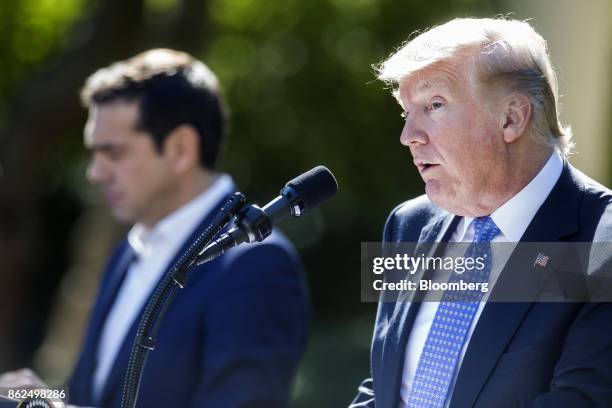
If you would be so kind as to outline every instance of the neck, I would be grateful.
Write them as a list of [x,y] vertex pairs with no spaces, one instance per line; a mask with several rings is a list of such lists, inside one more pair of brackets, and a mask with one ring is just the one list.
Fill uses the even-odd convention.
[[486,214],[490,214],[499,208],[526,187],[538,174],[546,164],[554,149],[548,148],[535,148],[528,154],[520,155],[516,155],[513,160],[509,160],[505,172],[508,176],[506,180],[500,185],[504,185],[503,193],[496,197],[485,210]]
[[216,181],[219,176],[217,172],[207,171],[199,168],[192,176],[185,180],[182,190],[178,195],[180,203],[175,209],[175,210],[186,204],[205,191],[209,189],[212,184]]
[[185,205],[208,189],[219,177],[218,173],[199,168],[190,173],[184,175],[176,181],[174,188],[166,193],[168,198],[163,208],[160,208],[159,211],[154,212],[153,216],[148,219],[139,221],[147,228],[150,229],[162,219]]

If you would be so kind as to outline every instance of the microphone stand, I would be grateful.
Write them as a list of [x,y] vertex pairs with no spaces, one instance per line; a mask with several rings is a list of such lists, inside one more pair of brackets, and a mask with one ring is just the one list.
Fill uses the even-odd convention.
[[[131,349],[123,390],[121,404],[121,408],[135,408],[142,376],[149,351],[155,350],[156,342],[156,336],[162,320],[173,301],[178,289],[182,289],[187,284],[187,275],[190,268],[198,259],[204,249],[246,203],[246,198],[242,193],[236,192],[230,197],[217,214],[209,227],[193,242],[189,248],[163,277],[157,286],[147,303],[138,327],[135,339]],[[198,265],[204,263],[198,261]]]

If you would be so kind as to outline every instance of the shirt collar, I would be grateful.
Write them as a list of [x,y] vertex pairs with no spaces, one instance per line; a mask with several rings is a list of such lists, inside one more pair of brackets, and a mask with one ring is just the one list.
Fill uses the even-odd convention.
[[135,224],[128,233],[127,238],[130,245],[139,257],[148,255],[159,245],[180,244],[185,240],[195,227],[194,219],[200,220],[213,209],[216,204],[225,196],[233,192],[235,188],[232,178],[226,174],[222,174],[204,191],[199,195],[161,220],[150,229],[139,223]]
[[[535,178],[513,197],[492,213],[491,217],[502,233],[510,242],[519,242],[521,238],[537,212],[548,196],[561,175],[563,167],[563,161],[559,155],[555,150],[544,166],[540,171]],[[457,228],[459,232],[459,237],[464,237],[474,217],[463,217]]]

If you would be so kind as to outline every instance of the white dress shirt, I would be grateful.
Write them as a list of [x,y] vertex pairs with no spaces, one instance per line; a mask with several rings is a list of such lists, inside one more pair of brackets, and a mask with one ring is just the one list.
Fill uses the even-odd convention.
[[222,198],[234,191],[234,184],[230,176],[223,174],[211,186],[198,196],[160,221],[149,230],[141,224],[134,225],[127,235],[128,242],[137,255],[137,260],[131,264],[104,324],[98,348],[98,359],[93,379],[93,393],[96,398],[100,397],[116,358],[131,327],[160,279],[187,239],[194,231],[199,222],[205,217]]
[[[534,179],[519,192],[490,215],[501,232],[491,242],[501,242],[518,243],[540,207],[546,199],[561,175],[563,164],[561,157],[555,151],[545,165]],[[439,302],[422,302],[416,317],[407,342],[400,394],[400,408],[405,408],[423,347],[436,313]],[[482,298],[464,342],[451,383],[445,406],[449,406],[455,382],[470,339],[491,291],[511,253],[510,246],[497,246],[492,248],[493,263],[489,280],[489,289]],[[462,217],[451,237],[449,242],[471,242],[474,237],[473,217]]]

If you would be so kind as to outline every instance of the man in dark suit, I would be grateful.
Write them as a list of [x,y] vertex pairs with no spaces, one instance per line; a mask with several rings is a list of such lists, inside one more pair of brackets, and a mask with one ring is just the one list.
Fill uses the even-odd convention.
[[[569,129],[559,125],[557,84],[544,41],[526,22],[502,19],[457,19],[418,35],[379,66],[379,78],[396,86],[395,95],[404,111],[405,124],[399,141],[409,148],[417,168],[426,185],[426,195],[405,202],[393,210],[384,228],[384,242],[465,242],[482,245],[494,259],[485,265],[483,278],[493,290],[465,301],[461,292],[451,301],[447,290],[437,302],[422,302],[424,293],[417,293],[411,301],[379,302],[371,352],[371,377],[363,382],[351,407],[395,408],[400,407],[611,407],[612,399],[612,303],[589,302],[585,297],[579,302],[542,302],[542,290],[532,280],[515,302],[495,302],[496,296],[518,279],[546,269],[554,276],[565,256],[562,245],[612,241],[612,192],[574,169],[565,158],[571,146]],[[492,243],[520,243],[508,259],[497,266]],[[609,273],[612,253],[599,250],[594,275]],[[556,244],[557,252],[539,252],[531,242]]]
[[[215,167],[225,128],[225,114],[216,77],[203,63],[185,53],[157,48],[99,70],[89,78],[82,92],[83,103],[89,108],[89,118],[85,130],[85,145],[92,154],[87,173],[89,180],[100,185],[117,220],[134,225],[112,256],[106,268],[77,363],[69,385],[70,403],[78,406],[119,407],[129,354],[143,308],[157,283],[197,236],[201,234],[235,188],[231,176],[216,172]],[[215,260],[191,270],[187,286],[179,291],[159,330],[156,348],[148,356],[139,392],[138,407],[285,407],[288,402],[290,386],[306,344],[310,314],[308,295],[302,268],[296,251],[282,235],[274,232],[266,241],[233,249]]]

